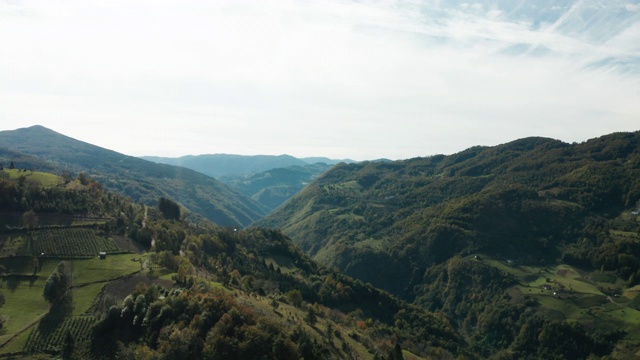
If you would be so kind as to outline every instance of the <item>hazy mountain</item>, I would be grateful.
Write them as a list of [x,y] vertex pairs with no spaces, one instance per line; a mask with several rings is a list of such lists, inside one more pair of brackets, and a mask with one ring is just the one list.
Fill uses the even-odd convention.
[[246,226],[266,214],[266,209],[257,203],[214,179],[192,170],[168,165],[160,164],[125,155],[64,136],[40,125],[27,128],[0,132],[0,146],[15,152],[28,154],[75,173],[84,172],[101,182],[107,188],[146,203],[156,203],[161,195],[177,201],[193,212],[200,214],[221,225]]
[[300,158],[300,160],[302,160],[310,164],[320,163],[324,163],[330,165],[334,165],[342,162],[347,163],[352,163],[356,162],[356,161],[349,159],[332,159],[325,157],[306,157],[304,158]]
[[208,155],[191,155],[175,158],[148,156],[142,157],[143,159],[159,163],[185,167],[213,177],[217,179],[256,201],[270,211],[279,206],[299,191],[314,178],[326,171],[332,165],[343,162],[353,163],[353,160],[336,160],[324,157],[304,158],[300,159],[287,155],[257,155],[251,156],[223,154],[212,154]]
[[296,194],[315,178],[328,170],[332,166],[325,163],[317,162],[319,163],[310,164],[303,166],[294,166],[283,168],[275,168],[263,172],[246,175],[230,175],[219,177],[220,181],[235,189],[259,203],[270,211],[276,208]]
[[225,175],[240,175],[251,174],[266,171],[275,168],[282,168],[292,166],[302,166],[308,164],[304,161],[288,155],[256,155],[252,156],[225,154],[209,154],[207,155],[189,155],[177,158],[146,156],[141,158],[154,162],[179,166],[191,169],[215,178],[218,178]]

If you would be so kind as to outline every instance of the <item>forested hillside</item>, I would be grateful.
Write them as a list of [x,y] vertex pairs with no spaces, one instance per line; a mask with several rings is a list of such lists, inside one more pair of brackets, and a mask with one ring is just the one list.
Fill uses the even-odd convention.
[[[449,156],[435,156],[395,162],[340,164],[318,178],[256,227],[247,229],[223,228],[205,221],[189,222],[192,216],[172,198],[162,195],[150,207],[110,192],[84,171],[76,176],[56,168],[50,173],[21,168],[15,162],[2,160],[0,175],[0,270],[4,285],[0,299],[0,354],[21,358],[52,357],[148,359],[251,358],[269,359],[440,358],[545,359],[630,358],[640,351],[640,180],[640,133],[619,133],[573,145],[542,138],[529,138],[494,147],[477,147]],[[37,168],[40,157],[17,156]]]
[[[458,325],[461,332],[478,340],[473,345],[486,354],[506,348],[510,354],[518,353],[519,333],[529,317],[526,312],[545,313],[544,319],[569,319],[588,327],[598,321],[608,325],[601,328],[637,330],[635,295],[635,286],[640,280],[640,222],[638,209],[640,198],[640,132],[611,134],[575,145],[544,138],[528,138],[493,147],[476,147],[448,156],[440,155],[386,163],[341,164],[325,173],[282,207],[257,224],[281,228],[294,242],[320,262],[435,311],[446,311]],[[596,316],[592,307],[602,305],[616,293],[620,301],[612,300],[614,314]],[[511,318],[504,334],[487,334],[495,330],[490,323],[481,324],[481,319],[504,322],[507,315]],[[557,302],[547,296],[552,293],[566,295],[566,301]]]
[[141,158],[158,163],[185,167],[213,177],[235,190],[252,199],[265,208],[267,213],[276,208],[297,193],[312,180],[323,173],[339,161],[326,158],[316,158],[298,159],[289,155],[256,155],[252,156],[223,154],[212,154],[208,155],[191,155],[178,158],[147,156]]
[[231,175],[224,176],[219,179],[222,182],[251,198],[263,206],[270,212],[285,202],[300,191],[315,178],[328,170],[332,166],[322,163],[316,163],[303,166],[294,166],[283,168],[275,168],[263,172],[246,175],[231,176]]
[[48,358],[199,359],[327,359],[380,358],[397,359],[402,353],[441,357],[456,354],[473,356],[466,342],[454,329],[447,317],[408,304],[372,286],[320,266],[303,253],[279,231],[266,229],[238,230],[220,227],[204,221],[196,225],[182,220],[181,209],[171,199],[161,199],[158,207],[148,207],[105,191],[99,183],[85,175],[70,180],[53,174],[19,169],[2,169],[0,173],[0,219],[0,275],[6,285],[0,294],[0,355],[23,359]]
[[[216,180],[192,170],[168,165],[158,164],[105,149],[67,137],[40,126],[0,132],[0,156],[0,160],[7,164],[13,160],[17,167],[48,171],[53,167],[69,174],[77,174],[83,172],[100,181],[106,188],[130,197],[137,201],[153,204],[162,196],[173,198],[189,209],[221,225],[246,226],[266,214],[266,209],[251,199],[233,190]],[[28,155],[28,162],[24,163],[20,160]],[[40,161],[34,162],[34,157]]]

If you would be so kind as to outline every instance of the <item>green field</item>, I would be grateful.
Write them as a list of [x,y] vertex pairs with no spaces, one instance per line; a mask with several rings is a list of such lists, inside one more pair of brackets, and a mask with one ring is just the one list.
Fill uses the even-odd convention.
[[74,275],[73,282],[77,285],[113,279],[141,270],[141,266],[139,261],[133,261],[141,257],[133,254],[116,254],[114,255],[108,255],[103,261],[96,257],[91,259],[83,259],[73,260]]
[[[0,310],[7,320],[5,324],[6,332],[0,338],[0,354],[16,351],[26,340],[23,331],[30,331],[33,325],[49,312],[49,305],[43,298],[44,283],[62,259],[40,259],[41,271],[34,275],[31,257],[12,258],[0,259],[0,264],[12,270],[12,275],[5,276],[3,290],[6,300],[5,304]],[[110,280],[140,271],[141,267],[139,261],[131,261],[136,255],[128,254],[109,255],[103,261],[97,258],[85,259],[67,259],[72,275],[72,304],[69,315],[80,315],[86,313],[105,284]],[[5,344],[16,335],[20,335],[8,344]]]
[[27,181],[37,182],[41,187],[51,187],[59,185],[65,182],[62,177],[53,174],[41,172],[27,170],[13,169],[4,169],[3,172],[9,176],[9,179],[18,179],[23,176]]
[[5,278],[4,285],[2,290],[5,297],[5,304],[0,310],[6,321],[4,326],[6,331],[0,338],[0,345],[5,343],[15,335],[28,328],[48,312],[49,308],[49,304],[43,299],[43,290],[46,277],[38,276],[33,279],[23,278]]
[[264,259],[267,266],[273,265],[274,269],[280,268],[281,273],[294,273],[298,270],[293,261],[290,257],[285,256],[277,254],[273,255]]
[[484,260],[485,263],[513,275],[517,278],[521,285],[533,288],[540,289],[546,286],[550,287],[556,290],[586,294],[605,295],[597,288],[598,282],[589,279],[593,274],[582,274],[572,267],[564,264],[543,267],[537,266],[510,265],[498,260]]
[[635,331],[640,324],[640,311],[636,301],[637,289],[628,289],[621,297],[607,296],[598,288],[608,288],[621,292],[623,282],[610,273],[590,272],[582,272],[570,266],[562,264],[553,266],[526,266],[510,264],[496,260],[488,259],[483,262],[512,275],[520,282],[510,292],[513,298],[520,298],[524,295],[533,297],[539,302],[542,312],[554,319],[596,324],[607,322],[628,331]]

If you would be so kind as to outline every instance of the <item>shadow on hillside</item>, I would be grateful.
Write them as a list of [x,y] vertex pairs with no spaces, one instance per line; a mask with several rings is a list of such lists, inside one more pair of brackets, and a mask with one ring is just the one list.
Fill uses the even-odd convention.
[[43,317],[38,326],[38,329],[44,337],[45,336],[53,332],[63,323],[66,318],[70,317],[73,311],[73,304],[71,291],[68,291],[66,295],[51,307],[48,313]]
[[5,283],[8,290],[12,292],[15,291],[22,282],[29,282],[29,287],[33,286],[33,285],[38,278],[38,276],[26,275],[9,275],[4,278]]

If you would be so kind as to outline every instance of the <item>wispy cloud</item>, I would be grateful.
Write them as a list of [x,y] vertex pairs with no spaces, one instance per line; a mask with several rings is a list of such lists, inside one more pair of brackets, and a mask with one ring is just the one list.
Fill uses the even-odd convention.
[[638,129],[640,109],[640,10],[637,1],[550,1],[356,1],[250,0],[205,2],[193,1],[0,1],[0,83],[0,116],[4,130],[38,122],[78,138],[131,154],[180,155],[190,153],[284,153],[361,158],[399,158],[457,151],[476,144],[495,144],[523,136],[540,135],[575,141],[615,131]]

